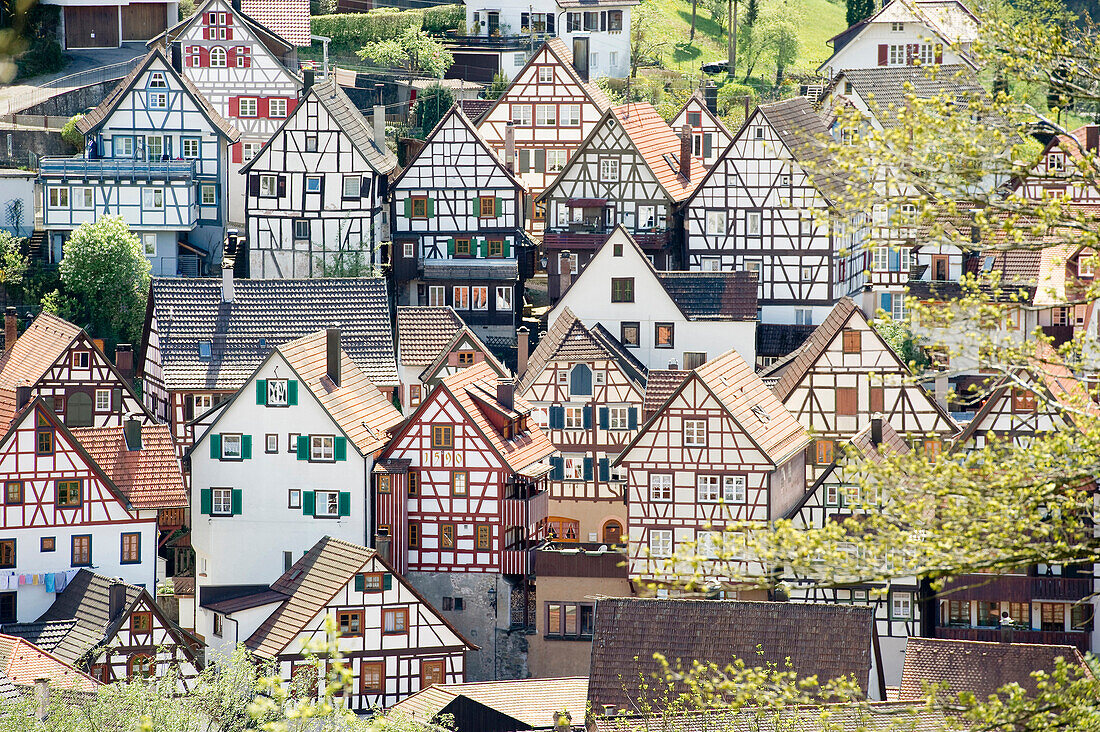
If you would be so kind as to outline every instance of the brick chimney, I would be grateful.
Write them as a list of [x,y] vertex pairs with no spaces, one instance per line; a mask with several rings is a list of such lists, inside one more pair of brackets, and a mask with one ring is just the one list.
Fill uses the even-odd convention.
[[329,378],[336,387],[341,386],[341,332],[339,327],[327,328],[326,335],[326,373]]
[[1095,153],[1100,153],[1100,125],[1092,124],[1086,126],[1085,135],[1085,147],[1087,151]]
[[125,421],[124,426],[124,433],[126,448],[129,451],[140,451],[142,448],[142,425],[140,420],[129,416]]
[[27,405],[31,400],[32,391],[30,386],[24,385],[16,386],[16,403],[17,409],[21,409]]
[[515,134],[513,122],[507,121],[505,131],[505,162],[507,170],[511,173],[515,173]]
[[511,411],[514,406],[514,381],[510,378],[498,378],[496,385],[496,398],[498,403],[503,407]]
[[232,303],[235,297],[234,274],[234,263],[232,259],[227,257],[222,261],[222,288],[221,286],[222,301],[226,303]]
[[559,297],[567,291],[571,284],[573,272],[571,270],[571,255],[569,250],[564,250],[560,253],[559,266]]
[[392,561],[391,554],[391,537],[387,534],[379,533],[375,535],[375,550],[379,557],[385,562],[389,563]]
[[690,179],[690,175],[692,148],[692,140],[691,127],[685,123],[682,127],[680,138],[681,144],[679,167],[679,173],[686,179]]
[[128,380],[132,379],[135,375],[134,364],[134,356],[131,344],[120,343],[116,346],[115,359],[115,366],[124,378]]
[[15,307],[10,306],[5,309],[4,323],[5,321],[4,342],[5,352],[10,351],[15,344],[18,337],[18,321]]
[[373,111],[374,141],[377,148],[384,153],[387,151],[385,127],[386,126],[385,113],[385,107],[380,104],[373,106]]
[[122,613],[126,605],[126,585],[120,581],[114,581],[109,588],[109,619],[113,621]]
[[872,444],[877,446],[881,444],[883,440],[883,419],[881,414],[876,414],[871,418],[870,429],[870,436]]
[[530,344],[529,337],[529,329],[525,326],[521,326],[517,331],[517,366],[516,373],[517,377],[522,377],[527,368],[529,357],[529,348]]

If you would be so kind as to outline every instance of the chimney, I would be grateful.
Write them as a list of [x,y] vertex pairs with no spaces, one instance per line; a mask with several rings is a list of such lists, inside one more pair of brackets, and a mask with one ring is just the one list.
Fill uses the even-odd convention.
[[127,451],[138,451],[142,449],[142,426],[140,420],[129,416],[125,421],[124,426],[124,434]]
[[513,121],[506,122],[505,137],[505,161],[507,170],[511,173],[515,173],[515,135]]
[[498,378],[496,386],[496,399],[499,404],[508,410],[512,410],[514,406],[514,381],[509,378]]
[[571,256],[569,250],[563,250],[560,255],[559,266],[559,297],[564,294],[571,284],[573,274],[571,270]]
[[525,326],[521,326],[517,331],[517,368],[516,373],[519,378],[525,373],[529,358],[529,348],[530,344],[529,335],[529,329]]
[[686,179],[690,179],[690,174],[692,147],[692,140],[691,127],[685,123],[682,127],[680,138],[681,144],[679,167],[679,173]]
[[386,125],[385,114],[385,106],[378,104],[373,107],[374,140],[377,148],[382,152],[386,152],[387,148],[386,143],[386,134],[385,129]]
[[27,405],[31,400],[31,386],[16,386],[16,393],[17,409],[21,409]]
[[668,363],[668,370],[679,370],[679,366],[678,362],[674,359],[670,359]]
[[134,362],[132,344],[121,343],[116,346],[115,359],[115,366],[125,379],[132,379],[134,375]]
[[93,338],[92,340],[94,345],[100,352],[104,352],[105,348],[105,343],[104,339],[100,338]]
[[751,97],[748,95],[743,96],[744,115],[744,119],[748,121],[750,110]]
[[949,382],[946,372],[941,372],[935,377],[934,388],[935,399],[944,410],[948,410],[948,402]]
[[718,89],[717,85],[712,82],[708,82],[703,89],[705,104],[706,108],[713,114],[717,115],[717,95]]
[[109,588],[109,620],[114,621],[125,610],[126,602],[126,585],[120,581],[114,581]]
[[872,444],[876,446],[881,445],[883,438],[883,433],[882,429],[883,421],[881,414],[876,414],[871,418],[870,429],[870,435]]
[[226,303],[232,303],[234,300],[234,261],[230,258],[226,257],[222,263],[222,301]]
[[1086,126],[1085,145],[1087,152],[1100,153],[1100,125],[1092,124]]
[[170,62],[173,69],[178,73],[182,73],[182,49],[179,41],[171,44],[170,53]]
[[327,328],[326,335],[326,373],[329,378],[336,387],[341,386],[341,332],[339,327]]
[[379,105],[384,105],[383,95],[384,93],[384,84],[380,83],[377,83],[374,85],[376,97],[375,103]]
[[311,68],[303,69],[303,78],[302,97],[304,98],[311,88],[313,87],[315,79],[315,71]]
[[382,560],[387,563],[391,563],[391,537],[387,534],[379,533],[375,535],[375,551]]
[[16,313],[16,307],[10,306],[5,309],[5,320],[4,343],[5,352],[10,351],[15,344],[18,337],[18,321]]
[[34,683],[35,694],[37,705],[36,714],[39,722],[43,723],[47,720],[50,697],[50,683],[48,678],[35,678]]

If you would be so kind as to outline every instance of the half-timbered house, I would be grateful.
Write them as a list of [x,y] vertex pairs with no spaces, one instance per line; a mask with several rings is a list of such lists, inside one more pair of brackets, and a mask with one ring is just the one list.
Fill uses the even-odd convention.
[[457,105],[444,116],[429,135],[423,148],[392,183],[392,207],[393,269],[399,305],[451,306],[477,333],[500,342],[513,343],[522,305],[524,280],[532,274],[533,252],[528,246],[523,229],[525,191],[522,184],[485,141]]
[[[673,567],[670,559],[691,545],[703,557],[717,557],[723,528],[731,522],[766,522],[784,517],[802,496],[805,488],[805,448],[811,443],[805,430],[737,352],[732,350],[693,370],[645,424],[615,462],[626,470],[630,570],[631,578],[659,582],[671,579]],[[701,570],[705,579],[722,580],[721,567]]]
[[45,612],[34,621],[4,626],[4,632],[24,638],[103,683],[148,678],[160,678],[175,673],[182,691],[186,691],[202,668],[201,641],[177,626],[159,607],[150,590],[107,577],[82,568],[72,578]]
[[[554,179],[612,104],[605,92],[579,73],[568,44],[560,38],[551,38],[538,48],[516,75],[507,89],[478,120],[478,128],[486,142],[514,169],[531,196],[525,214],[527,229],[534,235],[542,234],[545,222],[545,205],[532,202]],[[509,128],[514,142],[514,159],[508,160]]]
[[733,135],[719,118],[703,93],[696,91],[688,99],[670,123],[673,130],[682,134],[685,125],[690,128],[692,155],[700,159],[708,167],[714,164],[733,139]]
[[588,328],[566,308],[541,340],[517,386],[517,393],[533,406],[535,418],[561,454],[550,459],[553,469],[549,477],[549,515],[538,535],[561,542],[601,542],[617,546],[625,535],[625,509],[622,480],[613,480],[610,466],[638,429],[645,392],[646,368],[600,325]]
[[381,242],[386,239],[382,214],[388,176],[397,165],[397,158],[385,145],[384,118],[376,118],[374,131],[332,76],[305,89],[302,99],[260,151],[240,169],[248,181],[246,205],[250,275],[256,278],[287,278],[321,276],[362,266],[363,271],[374,271],[382,262]]
[[233,280],[231,269],[223,269],[223,279],[187,280],[154,278],[151,284],[139,364],[146,404],[159,418],[170,422],[181,453],[194,442],[194,431],[188,424],[238,391],[272,349],[327,327],[340,326],[342,347],[373,384],[390,398],[398,383],[386,280],[365,278],[273,280]]
[[1100,125],[1083,125],[1066,135],[1055,135],[1047,142],[1028,176],[1019,181],[1015,187],[1017,193],[1029,199],[1040,199],[1045,192],[1049,195],[1067,196],[1076,203],[1095,203],[1100,200],[1100,189],[1084,184],[1078,166],[1085,154],[1100,151]]
[[40,165],[39,182],[43,189],[43,225],[50,236],[51,259],[60,261],[63,243],[77,226],[109,215],[120,215],[134,233],[141,237],[144,255],[150,260],[155,276],[197,275],[208,270],[219,255],[227,221],[226,181],[229,145],[240,137],[235,127],[210,103],[199,88],[155,46],[99,106],[77,121],[77,129],[87,140],[83,158],[45,158]]
[[378,458],[373,484],[377,530],[390,537],[394,569],[405,575],[420,592],[446,610],[453,609],[455,600],[468,611],[450,617],[466,636],[485,647],[495,638],[494,654],[481,654],[469,669],[475,679],[491,678],[505,667],[510,675],[523,673],[525,653],[505,631],[510,627],[531,625],[525,609],[530,593],[529,541],[547,515],[546,481],[555,447],[533,419],[531,405],[515,397],[513,380],[499,378],[488,363],[482,361],[443,379],[399,429]]
[[754,363],[755,329],[757,325],[756,274],[743,271],[733,272],[657,271],[645,252],[623,226],[619,226],[595,253],[585,270],[570,284],[548,316],[548,323],[555,323],[567,308],[590,329],[599,324],[619,340],[623,347],[649,369],[677,368],[680,364],[690,369],[700,365],[713,355],[734,348],[750,363]]
[[807,98],[799,97],[759,106],[684,204],[687,268],[693,270],[746,270],[759,273],[761,321],[805,325],[820,323],[840,296],[848,293],[847,260],[857,255],[840,256],[841,249],[855,250],[862,257],[860,228],[833,211],[844,194],[845,180],[829,171],[826,153],[827,129]]
[[[373,540],[373,510],[368,493],[374,453],[385,443],[387,432],[401,420],[401,415],[341,347],[339,329],[328,329],[279,346],[261,364],[229,401],[220,407],[191,448],[193,525],[191,542],[195,550],[200,605],[208,589],[274,580],[322,537],[330,536],[361,544]],[[202,611],[194,627],[206,638],[213,631],[213,615]],[[238,548],[243,545],[251,549],[243,556]]]
[[680,206],[703,180],[706,167],[692,153],[690,134],[678,136],[650,104],[642,102],[620,105],[607,111],[556,177],[536,200],[546,205],[547,220],[543,243],[546,256],[550,299],[555,303],[564,291],[562,267],[568,262],[571,277],[582,271],[610,233],[620,224],[630,233],[658,269],[675,269],[682,266],[680,251]]
[[250,594],[207,604],[218,618],[210,652],[224,658],[241,642],[259,658],[275,660],[281,681],[319,690],[331,662],[324,657],[312,662],[307,644],[326,640],[326,621],[332,619],[340,630],[337,645],[352,676],[352,685],[342,694],[349,708],[360,713],[390,706],[412,694],[435,684],[462,682],[466,673],[466,653],[478,651],[434,606],[372,549],[327,536],[320,540],[273,583]]
[[189,17],[181,21],[150,42],[171,48],[181,58],[183,74],[192,81],[218,112],[240,131],[240,141],[231,145],[230,160],[234,165],[228,176],[229,200],[229,220],[242,226],[245,221],[245,179],[235,168],[251,159],[293,111],[299,100],[302,81],[297,75],[297,54],[294,43],[253,19],[230,0],[207,0]]
[[775,380],[772,392],[813,436],[815,442],[807,459],[808,478],[811,483],[833,463],[840,445],[868,426],[875,417],[881,416],[898,432],[926,451],[937,452],[958,432],[958,427],[946,410],[917,382],[904,362],[891,348],[850,298],[843,298],[801,347],[763,373],[765,380]]

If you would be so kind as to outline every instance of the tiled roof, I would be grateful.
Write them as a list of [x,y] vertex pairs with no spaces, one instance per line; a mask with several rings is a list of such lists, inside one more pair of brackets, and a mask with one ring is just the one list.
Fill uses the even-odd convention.
[[757,327],[756,340],[756,352],[758,356],[772,356],[783,357],[798,349],[816,328],[811,325],[796,325],[759,323]]
[[771,390],[767,388],[755,371],[734,349],[696,368],[693,372],[723,404],[737,423],[775,465],[781,465],[793,453],[804,448],[810,442],[805,430]]
[[828,147],[833,141],[823,120],[815,111],[809,99],[805,97],[795,97],[759,106],[758,110],[767,120],[790,152],[796,162],[804,164],[804,169],[820,192],[835,205],[844,197],[848,183],[847,177],[833,167]]
[[467,117],[477,125],[480,121],[481,117],[494,105],[495,99],[463,99],[458,101],[458,105]]
[[657,271],[655,276],[688,320],[753,320],[757,319],[758,277],[757,273],[746,271],[707,272],[696,271]]
[[471,344],[475,350],[481,353],[485,361],[489,363],[497,374],[503,377],[511,375],[510,371],[492,352],[469,326],[463,324],[462,328],[451,337],[450,341],[443,346],[432,361],[421,371],[420,376],[421,381],[428,382],[437,375],[447,362],[450,353],[454,351],[464,342]]
[[516,386],[517,393],[524,393],[548,364],[552,361],[569,362],[586,362],[598,360],[609,360],[616,361],[628,377],[633,379],[640,388],[644,386],[646,369],[623,349],[614,347],[619,342],[599,325],[602,334],[586,327],[567,306],[543,337],[529,360],[527,369]]
[[581,79],[572,62],[573,56],[572,51],[561,37],[555,36],[545,42],[545,46],[555,55],[566,71],[588,94],[591,100],[603,113],[612,107],[612,102],[609,96],[594,82],[585,82]]
[[1079,651],[1074,646],[1004,643],[935,639],[910,637],[906,645],[900,693],[901,700],[924,700],[923,688],[925,684],[948,683],[947,693],[952,697],[963,692],[972,692],[979,700],[983,700],[1007,684],[1016,683],[1030,691],[1035,691],[1037,682],[1029,675],[1034,671],[1053,671],[1056,657],[1061,657],[1070,664],[1084,667],[1087,677],[1092,676]]
[[672,599],[613,598],[597,600],[596,606],[590,671],[589,700],[594,710],[600,710],[606,705],[629,710],[646,692],[638,688],[643,683],[653,684],[655,674],[661,681],[655,688],[664,690],[664,674],[654,654],[660,653],[674,666],[679,660],[688,665],[695,661],[724,666],[741,657],[749,667],[773,663],[785,668],[788,659],[799,679],[816,675],[821,683],[850,674],[865,692],[870,677],[873,624],[872,610],[867,607],[799,603]]
[[870,423],[854,435],[847,443],[864,458],[876,463],[881,463],[888,454],[904,455],[910,452],[911,448],[907,440],[895,430],[887,420],[883,419],[881,423],[881,442],[876,444],[872,438],[872,427]]
[[[279,345],[328,327],[339,326],[342,332],[342,347],[375,384],[385,386],[398,384],[386,281],[381,278],[351,278],[264,280],[234,280],[234,302],[223,303],[221,279],[153,278],[150,296],[158,324],[164,377],[168,390],[211,389],[235,390],[241,387],[271,350]],[[212,358],[204,360],[199,353],[200,342],[211,343]]]
[[51,685],[59,689],[93,692],[99,685],[94,679],[65,662],[22,638],[9,635],[0,635],[0,674],[13,684],[19,686],[33,686],[38,679],[48,679]]
[[591,335],[619,360],[619,364],[625,374],[640,386],[644,385],[647,377],[648,369],[627,347],[622,344],[618,337],[608,331],[602,324],[597,322],[590,330]]
[[736,711],[722,710],[620,715],[609,717],[595,717],[593,732],[918,732],[955,729],[942,711],[926,709],[911,703],[873,702],[867,703],[793,707],[787,704],[778,709],[746,707]]
[[[234,8],[234,25],[239,24],[250,30],[277,58],[282,59],[287,51],[293,50],[294,46],[288,40],[283,38],[239,9]],[[160,45],[177,40],[182,33],[192,24],[201,19],[203,12],[220,0],[207,0],[198,6],[196,12],[167,29],[150,40],[146,45]],[[282,70],[289,78],[298,79],[284,67]]]
[[852,315],[859,312],[859,308],[851,298],[843,297],[832,309],[821,324],[816,327],[801,347],[773,366],[766,372],[769,377],[778,377],[778,381],[772,389],[781,401],[786,399],[841,331]]
[[335,386],[327,375],[327,331],[320,331],[278,347],[280,352],[340,427],[363,455],[369,455],[384,445],[390,429],[402,420],[401,414],[341,348],[341,361],[340,386]]
[[897,114],[905,109],[909,98],[924,99],[949,98],[957,105],[967,105],[971,99],[989,101],[988,95],[977,79],[974,71],[966,65],[950,65],[920,66],[907,65],[899,66],[882,66],[854,69],[846,69],[833,80],[834,87],[842,78],[851,83],[853,91],[866,103],[880,123],[887,128],[895,127],[898,123]]
[[648,373],[648,377],[643,405],[643,418],[646,419],[660,408],[677,389],[683,381],[691,372],[686,370],[652,369]]
[[45,650],[52,651],[68,634],[74,627],[76,620],[61,620],[59,621],[33,622],[16,624],[8,624],[3,629],[6,633],[11,633],[32,642],[37,646]]
[[464,323],[450,306],[397,306],[397,347],[401,364],[407,366],[425,366],[433,362],[436,358],[451,342],[455,334],[464,327]]
[[309,0],[241,0],[240,9],[254,20],[280,36],[292,45],[298,47],[307,47],[311,45],[310,10]]
[[580,724],[585,716],[588,688],[588,677],[562,677],[558,678],[536,678],[516,680],[437,684],[413,694],[391,708],[418,722],[430,723],[437,714],[449,714],[448,706],[457,700],[469,700],[494,711],[519,723],[523,729],[548,729],[554,726],[556,712],[568,710],[575,725]]
[[275,603],[285,602],[289,597],[284,593],[268,589],[251,594],[202,603],[202,607],[218,613],[227,614]]
[[46,372],[66,351],[81,332],[80,328],[54,315],[44,312],[37,316],[32,324],[17,339],[12,349],[2,356],[0,368],[0,420],[5,425],[10,424],[16,413],[16,388],[21,385],[30,386],[38,382]]
[[189,501],[169,424],[157,425],[142,425],[141,430],[141,450],[128,450],[123,426],[70,428],[71,433],[135,508],[144,509],[187,507]]
[[485,436],[488,441],[513,471],[519,472],[549,458],[556,450],[544,432],[530,419],[528,431],[519,433],[506,441],[489,419],[478,402],[488,404],[503,413],[530,413],[531,406],[516,394],[514,398],[514,407],[511,411],[496,401],[497,376],[488,363],[480,362],[443,379],[440,386],[449,392]]
[[680,173],[681,139],[648,102],[637,102],[616,106],[611,110],[655,177],[673,202],[684,201],[695,189],[704,177],[707,169],[700,159],[692,156],[689,162],[689,177],[685,179]]

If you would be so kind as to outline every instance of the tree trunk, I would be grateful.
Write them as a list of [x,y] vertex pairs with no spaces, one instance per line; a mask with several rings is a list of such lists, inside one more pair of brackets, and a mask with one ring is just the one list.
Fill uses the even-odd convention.
[[692,0],[692,7],[691,26],[690,30],[689,41],[693,41],[695,33],[696,27],[696,22],[697,4],[698,0]]

